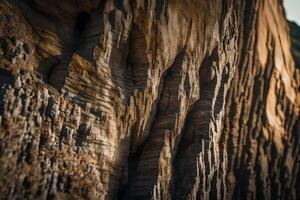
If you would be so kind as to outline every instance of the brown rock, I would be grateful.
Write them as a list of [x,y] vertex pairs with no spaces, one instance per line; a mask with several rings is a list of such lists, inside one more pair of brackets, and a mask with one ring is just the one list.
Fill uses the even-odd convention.
[[[299,169],[299,141],[300,74],[294,63],[294,57],[297,63],[297,41],[292,56],[289,30],[281,1],[275,0],[232,1],[178,0],[70,1],[11,1],[5,0],[0,2],[0,197],[6,199],[299,199],[300,176]],[[292,26],[292,37],[297,29]]]

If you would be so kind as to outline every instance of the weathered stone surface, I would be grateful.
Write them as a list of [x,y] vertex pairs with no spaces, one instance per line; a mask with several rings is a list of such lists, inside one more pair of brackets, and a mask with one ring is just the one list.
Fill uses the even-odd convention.
[[61,1],[29,1],[5,0],[0,3],[0,196],[6,199],[193,199],[300,199],[299,151],[300,145],[299,135],[300,75],[292,57],[289,31],[281,1],[277,0],[231,1],[181,0]]
[[227,197],[243,199],[299,199],[299,149],[299,105],[300,101],[299,84],[299,71],[295,68],[292,56],[290,52],[291,48],[287,23],[284,17],[284,10],[277,0],[252,2],[246,5],[245,10],[246,16],[245,20],[252,22],[248,24],[243,24],[248,37],[242,38],[241,51],[239,66],[233,79],[226,104],[226,114],[223,133],[224,139],[222,143],[227,147],[228,163],[227,174],[228,184]]

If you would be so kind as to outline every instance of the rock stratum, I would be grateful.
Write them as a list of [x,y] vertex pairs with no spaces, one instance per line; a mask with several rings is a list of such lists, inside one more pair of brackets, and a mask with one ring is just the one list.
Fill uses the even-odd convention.
[[299,45],[296,25],[291,27],[294,47],[292,52],[289,28],[281,0],[80,0],[49,1],[33,0],[24,1],[12,0],[2,0],[0,4],[0,199],[7,199],[300,199],[300,193],[300,124],[299,120],[300,98],[299,90],[300,78],[298,55]]

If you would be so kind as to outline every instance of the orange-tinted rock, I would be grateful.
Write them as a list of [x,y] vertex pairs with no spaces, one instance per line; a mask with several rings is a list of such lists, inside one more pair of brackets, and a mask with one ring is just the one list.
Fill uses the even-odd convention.
[[[0,3],[0,196],[6,199],[207,199],[298,199],[300,183],[299,176],[299,141],[300,74],[294,63],[288,26],[281,1],[276,0],[230,1],[182,0],[86,1],[11,1],[5,0]],[[297,60],[297,50],[293,55]],[[293,45],[298,48],[294,38]]]

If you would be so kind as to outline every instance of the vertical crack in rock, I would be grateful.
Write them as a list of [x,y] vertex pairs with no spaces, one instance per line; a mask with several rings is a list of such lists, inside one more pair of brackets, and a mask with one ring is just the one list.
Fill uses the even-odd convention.
[[193,73],[193,68],[188,65],[191,64],[185,54],[184,49],[175,59],[173,64],[166,73],[163,89],[157,106],[157,110],[153,121],[151,127],[149,135],[143,145],[142,149],[139,149],[139,156],[136,168],[132,176],[129,188],[129,198],[142,198],[167,199],[171,198],[170,194],[172,181],[172,162],[180,135],[187,111],[195,99],[194,94],[184,90],[185,86],[190,85],[192,92],[197,85],[191,83],[189,77],[189,73]]
[[[174,192],[175,199],[202,198],[225,199],[226,189],[226,178],[227,156],[226,147],[222,146],[219,142],[221,138],[223,115],[224,117],[225,99],[232,78],[230,72],[235,64],[235,57],[233,53],[236,47],[234,42],[236,35],[231,32],[233,25],[225,22],[222,26],[222,39],[228,42],[229,46],[225,47],[223,45],[215,47],[213,51],[205,57],[200,67],[199,77],[200,83],[200,99],[196,101],[191,110],[188,114],[186,123],[183,132],[183,136],[180,142],[177,154],[174,161],[175,169],[175,184]],[[229,14],[225,14],[225,19],[232,16]]]
[[[215,89],[217,80],[214,74],[215,66],[214,66],[218,61],[218,48],[215,48],[214,52],[209,56],[204,59],[200,69],[200,99],[195,102],[192,109],[188,114],[186,124],[183,132],[183,136],[181,140],[177,155],[174,162],[175,164],[175,197],[178,199],[186,199],[190,195],[196,198],[198,192],[203,191],[201,192],[210,191],[206,187],[205,177],[207,177],[210,169],[206,169],[212,166],[211,150],[208,145],[211,145],[209,141],[212,137],[210,122],[213,116],[213,99],[215,95]],[[203,149],[209,149],[205,151],[209,154],[202,152],[202,156],[207,155],[208,157],[197,158],[200,153]],[[207,198],[204,193],[202,197]],[[194,188],[197,187],[204,187],[205,188]],[[203,163],[205,159],[207,163]],[[184,173],[188,171],[190,173]],[[204,181],[201,184],[200,181]]]
[[137,120],[134,125],[131,137],[132,139],[131,152],[135,153],[135,152],[139,145],[144,142],[145,138],[148,136],[153,118],[157,107],[157,103],[159,99],[162,89],[161,89],[164,83],[161,79],[158,83],[157,81],[158,77],[163,77],[164,75],[160,72],[157,74],[153,74],[153,63],[150,63],[147,53],[147,45],[146,36],[134,22],[131,29],[130,44],[130,49],[128,59],[129,75],[130,73],[133,94],[136,110],[137,116]]
[[133,24],[131,29],[130,42],[130,49],[128,59],[128,67],[130,68],[129,73],[132,77],[131,79],[132,81],[132,85],[133,89],[135,89],[142,90],[146,88],[149,74],[150,66],[147,56],[146,51],[147,47],[146,46],[146,39],[144,34],[139,28],[136,24]]

